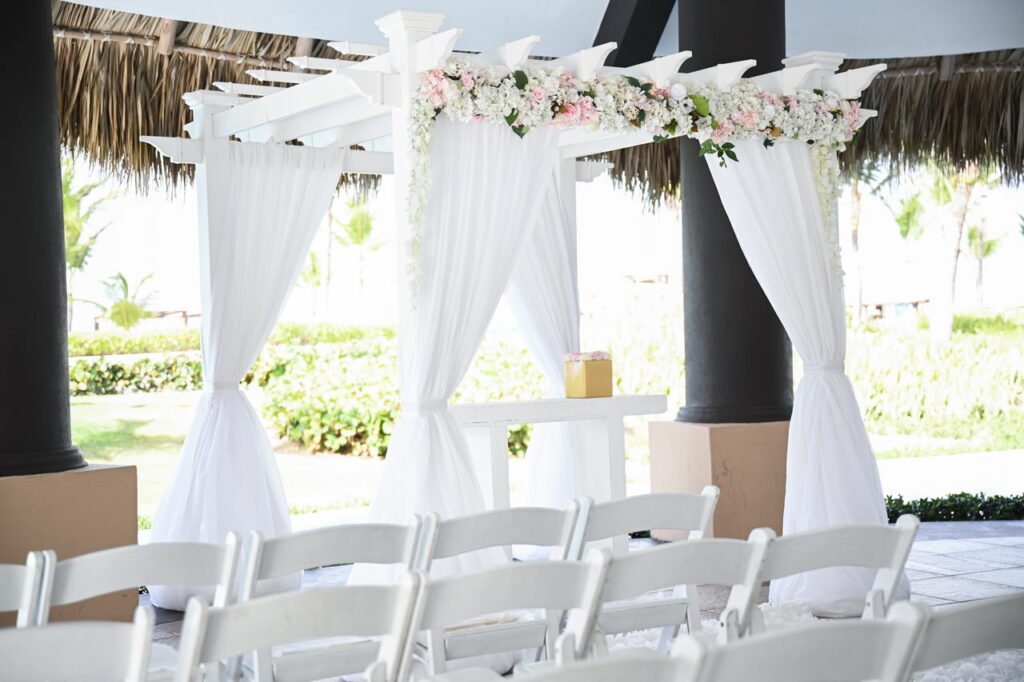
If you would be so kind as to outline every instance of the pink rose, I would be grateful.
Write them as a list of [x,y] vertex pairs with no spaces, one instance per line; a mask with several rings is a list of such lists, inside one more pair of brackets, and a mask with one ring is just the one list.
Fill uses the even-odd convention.
[[474,85],[474,80],[471,74],[467,73],[464,73],[461,78],[461,82],[464,88],[471,89]]
[[712,131],[710,137],[714,142],[719,143],[723,142],[731,135],[734,130],[734,124],[730,118],[726,118],[718,122],[716,129]]
[[745,128],[755,128],[758,123],[758,118],[757,113],[751,110],[747,110],[740,114],[735,120],[736,123]]
[[861,107],[859,101],[852,101],[842,100],[841,107],[845,119],[851,126],[856,125],[859,119],[861,111]]
[[577,105],[580,123],[585,124],[596,122],[598,119],[598,112],[592,98],[585,96],[577,100]]
[[561,122],[567,125],[573,125],[578,121],[579,115],[579,109],[575,104],[566,102],[568,103],[563,104],[560,110],[562,114],[560,118]]
[[540,104],[544,99],[546,95],[546,91],[542,88],[538,87],[532,90],[531,95],[531,100],[533,104]]

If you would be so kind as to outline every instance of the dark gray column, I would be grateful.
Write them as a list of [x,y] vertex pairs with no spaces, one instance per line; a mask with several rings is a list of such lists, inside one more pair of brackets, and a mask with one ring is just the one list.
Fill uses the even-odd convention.
[[5,74],[5,103],[0,109],[0,146],[4,153],[3,179],[0,183],[0,214],[3,226],[0,235],[0,476],[56,472],[85,466],[85,461],[71,442],[67,352],[65,263],[55,73],[50,3],[41,0],[10,3],[0,24],[0,41],[13,55]]
[[[779,321],[750,270],[738,244],[704,159],[698,156],[696,141],[682,140],[681,190],[686,370],[686,404],[678,412],[677,421],[714,423],[781,421],[790,419],[793,397],[791,344]],[[785,52],[785,0],[732,0],[726,3],[703,0],[679,0],[679,50],[692,50],[693,56],[683,67],[690,72],[720,63],[756,58],[758,65],[748,75],[780,69]]]

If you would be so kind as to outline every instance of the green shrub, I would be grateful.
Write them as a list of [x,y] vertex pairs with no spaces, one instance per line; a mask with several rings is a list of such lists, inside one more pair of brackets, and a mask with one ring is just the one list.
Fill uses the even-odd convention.
[[69,366],[70,389],[72,396],[91,395],[102,395],[169,390],[194,390],[202,386],[201,362],[195,355],[174,355],[163,357],[148,357],[127,361],[112,361],[105,358],[78,359]]
[[[189,329],[157,331],[140,334],[134,334],[121,331],[99,332],[75,332],[69,334],[69,355],[73,357],[178,352],[200,350],[199,329]],[[269,338],[268,345],[306,345],[345,342],[365,338],[394,338],[394,330],[386,328],[341,326],[328,324],[279,323]]]
[[900,515],[913,514],[923,522],[932,521],[1012,520],[1024,520],[1024,495],[1008,496],[961,493],[941,498],[928,498],[906,501],[900,496],[886,496],[886,504],[889,522],[895,522]]
[[956,314],[954,318],[953,328],[955,332],[970,334],[986,333],[993,334],[1024,332],[1024,322],[1011,316],[1000,314],[994,316],[963,314]]

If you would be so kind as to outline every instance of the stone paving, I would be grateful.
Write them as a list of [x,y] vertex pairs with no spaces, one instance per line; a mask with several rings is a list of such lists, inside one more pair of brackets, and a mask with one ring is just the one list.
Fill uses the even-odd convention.
[[[1024,591],[1024,521],[988,521],[984,522],[940,522],[922,523],[907,565],[907,574],[911,582],[912,598],[940,608],[959,603]],[[183,613],[158,609],[154,641],[177,647]],[[350,566],[336,566],[304,572],[303,588],[343,583],[349,578]],[[700,593],[703,618],[717,618],[726,601],[728,588],[700,587]],[[761,602],[767,599],[767,586],[761,592]],[[652,541],[634,541],[630,544],[643,545]],[[148,603],[148,595],[142,595],[141,602]]]

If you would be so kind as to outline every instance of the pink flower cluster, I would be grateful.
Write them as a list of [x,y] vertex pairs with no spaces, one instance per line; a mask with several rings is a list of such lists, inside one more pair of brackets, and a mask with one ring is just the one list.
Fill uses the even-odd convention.
[[610,354],[604,351],[592,351],[588,352],[578,352],[570,353],[565,355],[565,360],[569,362],[591,361],[606,360],[610,360],[611,358]]
[[599,119],[598,110],[592,98],[588,96],[581,96],[575,103],[567,102],[561,106],[553,119],[552,124],[564,127],[570,127],[597,123]]

